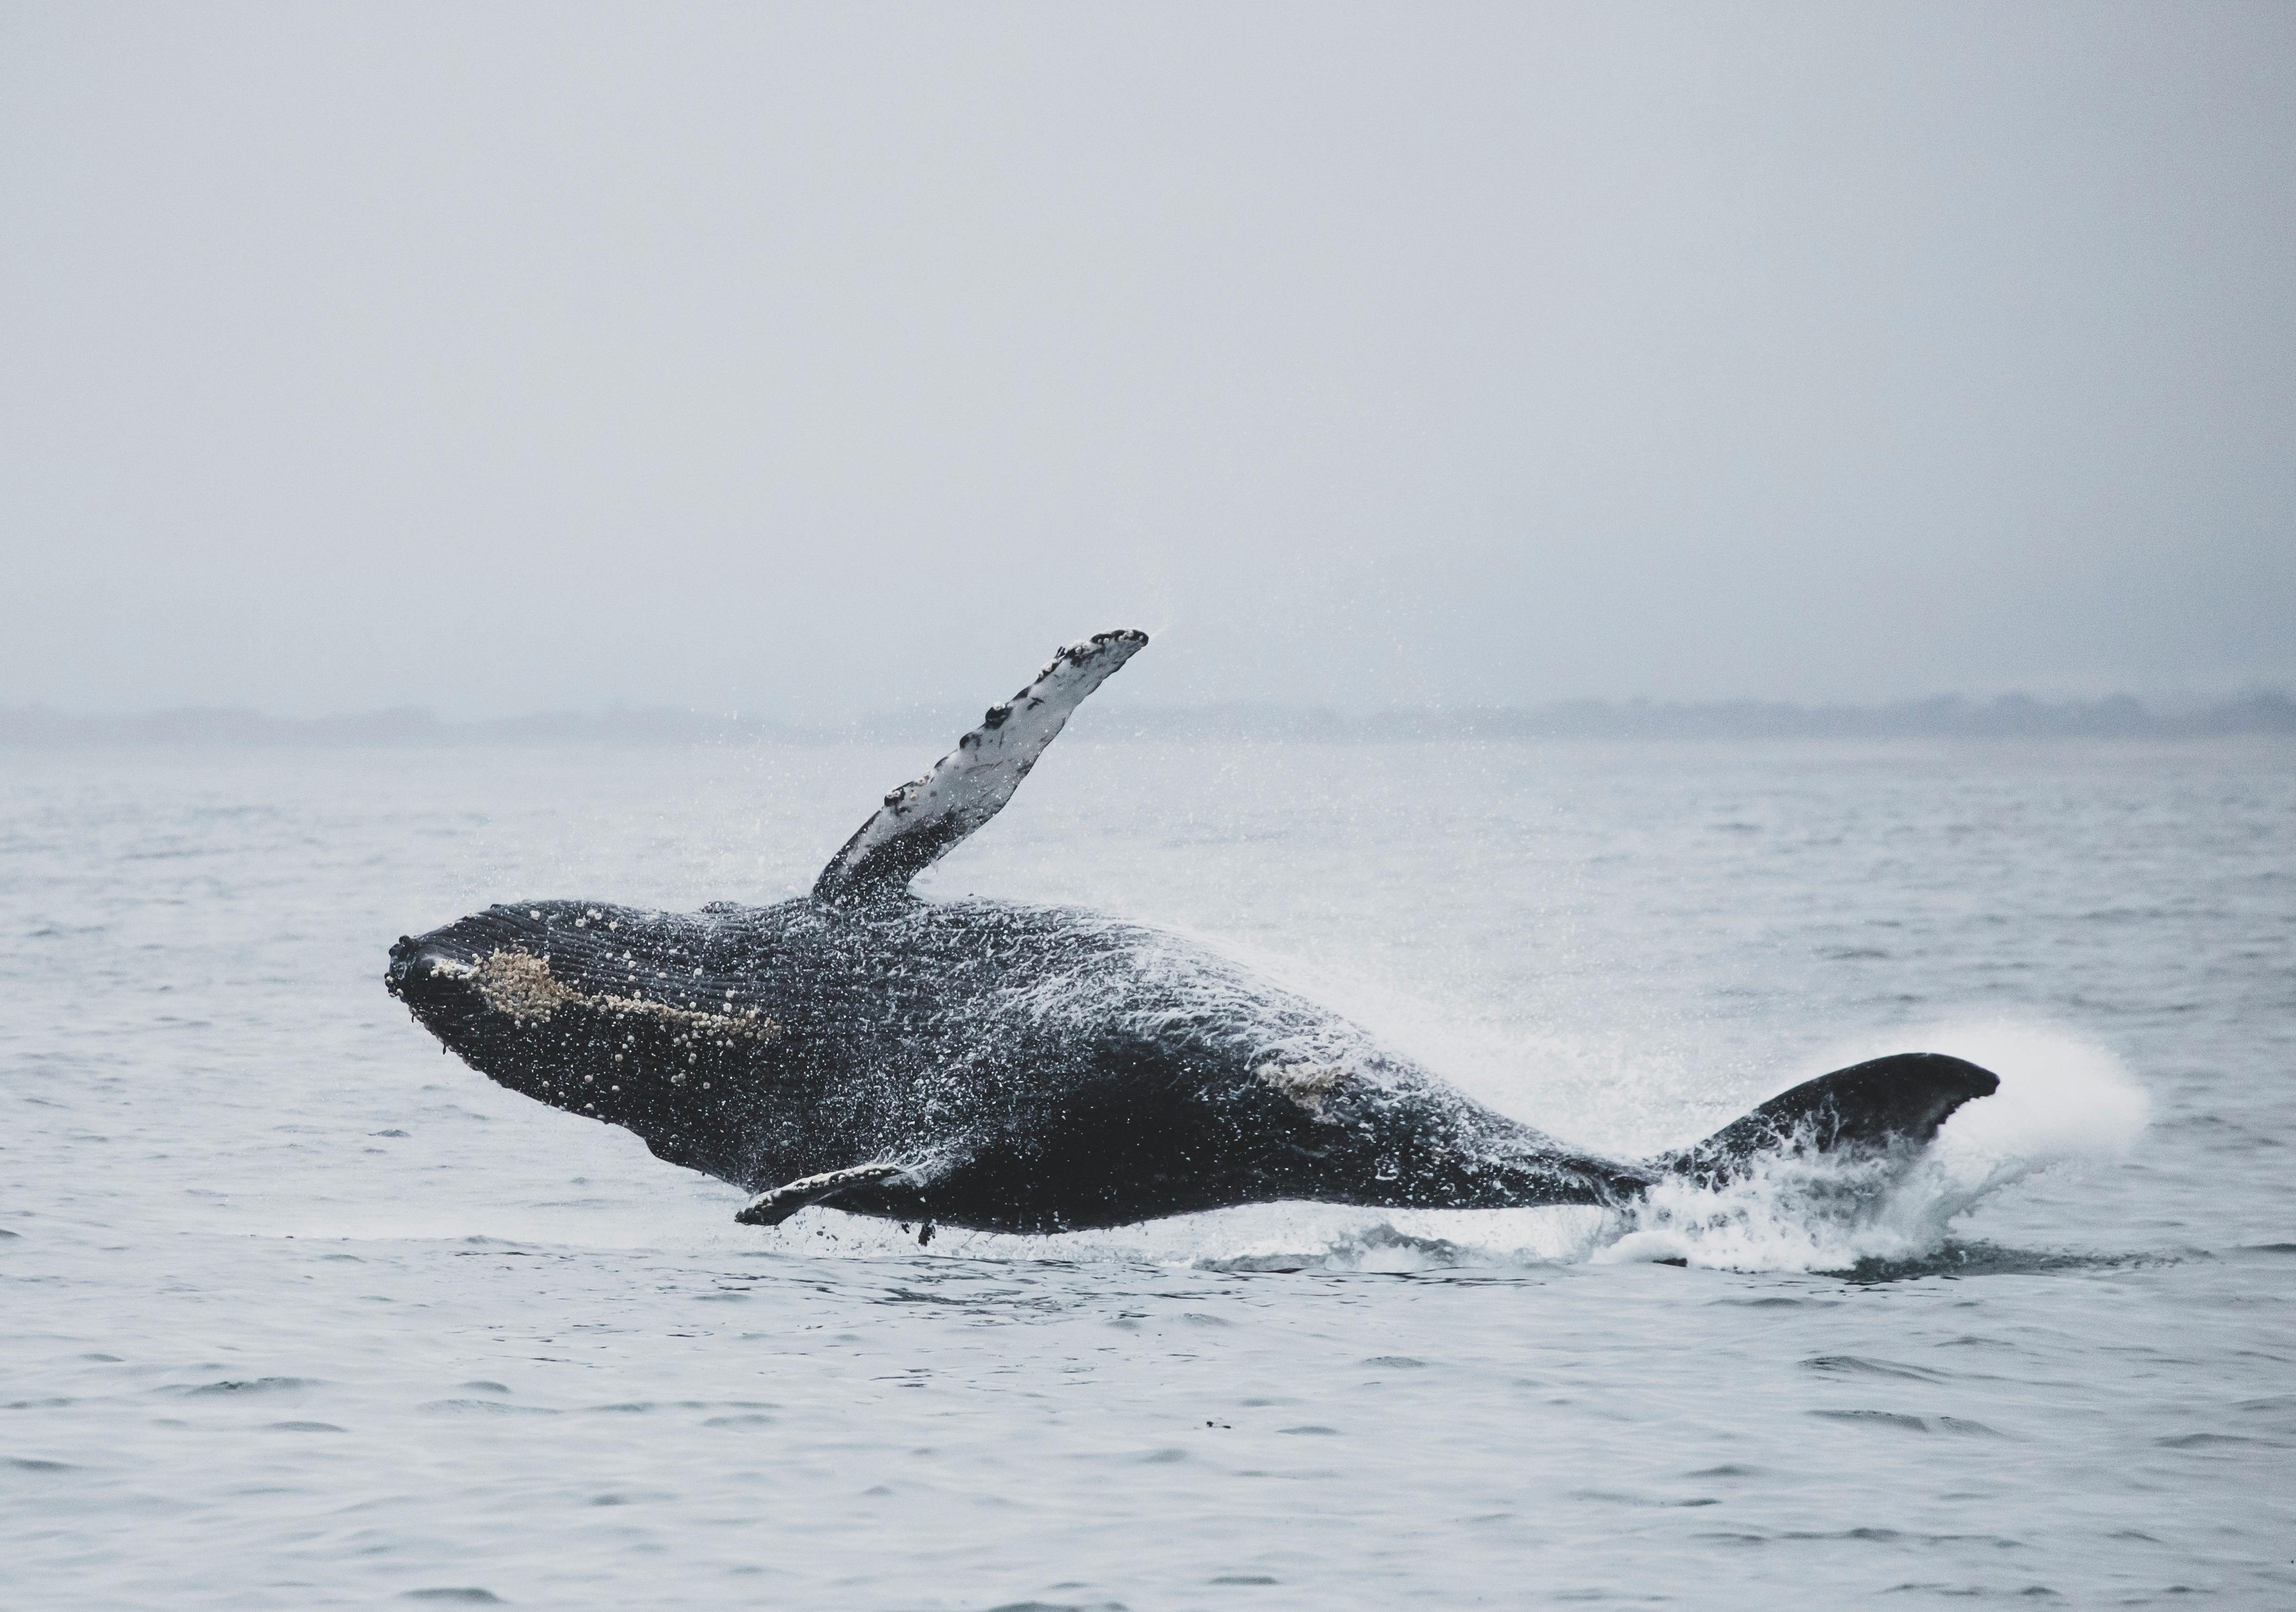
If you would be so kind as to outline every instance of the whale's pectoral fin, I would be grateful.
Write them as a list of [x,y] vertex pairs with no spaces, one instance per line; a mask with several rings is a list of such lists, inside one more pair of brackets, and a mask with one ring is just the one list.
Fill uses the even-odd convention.
[[804,1177],[758,1193],[734,1217],[742,1223],[770,1226],[781,1223],[805,1207],[827,1200],[854,1187],[873,1183],[904,1173],[905,1166],[894,1163],[878,1162]]
[[2000,1084],[1995,1074],[1957,1058],[1938,1053],[1910,1053],[1877,1059],[1808,1081],[1769,1101],[1697,1145],[1655,1161],[1667,1170],[1710,1187],[1745,1174],[1761,1154],[1798,1150],[1816,1152],[1881,1151],[1918,1148],[1932,1139],[1946,1118],[1966,1101],[1992,1094]]
[[821,872],[812,892],[817,900],[839,905],[864,905],[900,897],[913,877],[994,816],[1004,806],[1078,704],[1148,642],[1144,633],[1118,629],[1062,648],[1031,683],[1005,703],[989,708],[981,725],[960,739],[957,748],[922,776],[894,790]]

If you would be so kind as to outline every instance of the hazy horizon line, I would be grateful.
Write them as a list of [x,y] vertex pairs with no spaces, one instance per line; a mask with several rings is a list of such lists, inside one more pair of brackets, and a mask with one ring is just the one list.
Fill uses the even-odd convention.
[[[2176,739],[2296,734],[2296,701],[2285,690],[2267,687],[2226,699],[2151,703],[2129,694],[2051,700],[2020,693],[1825,704],[1744,699],[1705,701],[1570,700],[1530,706],[1402,707],[1357,713],[1324,706],[1242,701],[1168,706],[1111,704],[1079,713],[1080,729],[1103,741],[1159,741],[1210,739],[1301,742],[1406,742],[1429,740],[2044,738]],[[495,744],[903,743],[953,740],[980,719],[973,705],[915,706],[842,723],[805,723],[661,705],[540,711],[493,718],[451,718],[415,705],[312,717],[277,716],[246,706],[185,706],[132,713],[75,714],[40,705],[0,706],[0,749],[62,749],[190,745],[231,748],[427,748]]]

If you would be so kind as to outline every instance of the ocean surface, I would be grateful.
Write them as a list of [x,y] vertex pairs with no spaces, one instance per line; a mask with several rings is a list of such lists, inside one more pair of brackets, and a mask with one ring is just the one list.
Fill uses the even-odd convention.
[[2275,741],[2171,744],[1184,746],[1097,742],[1082,731],[1057,745],[1006,814],[920,882],[921,891],[1080,904],[1192,933],[1330,1002],[1491,1103],[1569,1139],[1636,1154],[1698,1137],[1794,1080],[1890,1049],[1957,1051],[2004,1075],[1894,1191],[1846,1203],[1780,1177],[1622,1216],[1582,1209],[1433,1215],[1268,1205],[1082,1236],[1021,1240],[947,1230],[926,1249],[890,1226],[816,1208],[770,1232],[735,1225],[738,1191],[658,1162],[630,1135],[528,1101],[445,1057],[381,987],[388,944],[502,897],[583,896],[670,907],[789,896],[930,749],[0,751],[0,1604],[12,1609],[506,1604],[539,1608],[1168,1608],[1919,1605],[1977,1598],[2085,1606],[2296,1606],[2296,750]]

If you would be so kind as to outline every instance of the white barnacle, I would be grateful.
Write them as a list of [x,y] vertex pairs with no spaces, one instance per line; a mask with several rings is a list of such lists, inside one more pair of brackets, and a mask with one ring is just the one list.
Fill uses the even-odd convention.
[[[673,1045],[698,1045],[706,1028],[713,1042],[730,1027],[754,1039],[769,1040],[782,1034],[779,1024],[752,1009],[743,1013],[738,1024],[729,1024],[730,1014],[715,1002],[681,996],[675,1004],[630,995],[586,994],[554,978],[546,958],[503,947],[472,967],[465,967],[489,1008],[510,1016],[522,1026],[530,1019],[549,1020],[561,1008],[580,1008],[600,1012],[617,1021],[634,1017],[660,1019],[672,1030]],[[625,1036],[623,1045],[635,1046],[635,1036]]]
[[472,972],[472,980],[490,1010],[506,1014],[522,1025],[529,1019],[547,1020],[562,1006],[578,1000],[576,994],[553,978],[546,960],[519,951],[499,948],[480,961]]

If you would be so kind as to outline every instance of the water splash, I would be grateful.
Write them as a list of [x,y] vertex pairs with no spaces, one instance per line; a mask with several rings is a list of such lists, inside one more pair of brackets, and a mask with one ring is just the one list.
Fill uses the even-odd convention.
[[[2110,1158],[2128,1150],[2148,1120],[2148,1098],[2112,1052],[2063,1028],[2027,1022],[1962,1020],[1879,1031],[1831,1045],[1771,1083],[1775,1088],[1882,1053],[1918,1049],[1951,1052],[1998,1072],[2001,1090],[1959,1109],[1928,1149],[1910,1161],[1770,1158],[1748,1177],[1712,1191],[1671,1181],[1628,1213],[1574,1207],[1411,1212],[1299,1203],[1258,1204],[1091,1232],[1017,1238],[942,1226],[924,1254],[991,1260],[1138,1264],[1211,1270],[1402,1273],[1666,1260],[1747,1271],[1925,1270],[1953,1249],[1954,1223],[1985,1200],[2041,1171]],[[574,1199],[441,1215],[394,1206],[347,1221],[330,1213],[283,1229],[305,1236],[427,1240],[484,1232],[535,1246],[681,1247],[745,1254],[771,1250],[870,1259],[918,1256],[916,1229],[815,1207],[767,1235],[731,1223],[738,1194],[699,1177],[665,1176],[634,1140],[613,1133],[596,1143],[609,1153],[597,1191]],[[1572,1136],[1597,1111],[1627,1111],[1633,1150],[1655,1150],[1713,1129],[1750,1101],[1717,1109],[1711,1092],[1688,1092],[1671,1060],[1637,1055],[1634,1035],[1481,1047],[1492,1065],[1525,1064],[1540,1107],[1571,1110],[1554,1128]],[[1457,1062],[1463,1036],[1428,1049]]]
[[1827,1055],[1826,1068],[1857,1062],[1891,1046],[1948,1051],[1992,1069],[2002,1077],[1998,1092],[1957,1109],[1931,1146],[1914,1157],[1852,1159],[1787,1154],[1763,1158],[1746,1177],[1710,1190],[1680,1181],[1661,1183],[1630,1215],[1625,1233],[1593,1256],[1603,1262],[1668,1259],[1741,1270],[1844,1270],[1871,1262],[1902,1263],[1931,1257],[1946,1246],[1950,1223],[1988,1197],[2044,1169],[2115,1158],[2126,1152],[2149,1120],[2150,1100],[2112,1051],[2061,1029],[1996,1021],[1946,1024],[1840,1046]]
[[[1924,1268],[1948,1250],[1952,1223],[1983,1200],[2042,1170],[2114,1158],[2130,1147],[2149,1119],[2149,1098],[2111,1051],[2056,1027],[1999,1021],[1959,1021],[1877,1035],[1833,1047],[1795,1079],[1908,1047],[1951,1052],[1997,1071],[2001,1089],[1957,1110],[1929,1147],[1909,1157],[1769,1156],[1744,1177],[1716,1189],[1668,1181],[1628,1212],[1569,1207],[1463,1211],[1398,1211],[1292,1203],[1247,1206],[1100,1232],[1036,1238],[948,1232],[932,1251],[977,1258],[1134,1262],[1217,1270],[1390,1272],[1663,1261],[1745,1271],[1804,1272]],[[812,1232],[840,1252],[865,1256],[909,1254],[915,1245],[894,1228],[820,1210]]]

